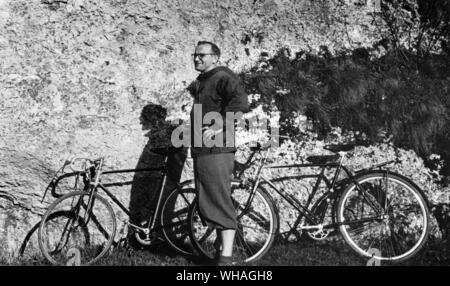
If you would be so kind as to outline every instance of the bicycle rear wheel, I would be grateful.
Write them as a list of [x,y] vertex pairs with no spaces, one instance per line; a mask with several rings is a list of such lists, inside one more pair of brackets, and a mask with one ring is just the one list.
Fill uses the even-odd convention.
[[43,254],[52,264],[59,265],[90,265],[96,262],[107,253],[113,242],[116,230],[116,224],[115,215],[111,206],[105,199],[97,194],[93,194],[92,206],[88,212],[87,210],[90,194],[86,192],[79,191],[64,195],[53,203],[50,206],[44,215],[39,229],[38,236],[39,246]]
[[183,254],[189,255],[193,254],[193,248],[189,238],[188,223],[188,216],[190,207],[195,198],[196,193],[194,188],[186,188],[184,189],[176,188],[170,192],[163,204],[161,212],[161,224],[163,233],[168,243],[176,250]]
[[[272,201],[269,196],[263,189],[257,188],[250,206],[246,208],[250,195],[250,190],[238,188],[232,191],[232,197],[237,213],[237,217],[238,225],[236,230],[233,254],[237,260],[246,263],[253,262],[261,258],[270,248],[274,241],[275,235],[278,231],[278,217]],[[206,225],[199,214],[197,202],[193,202],[189,215],[190,232],[191,242],[200,255],[210,260],[214,258],[218,250],[220,243],[217,238],[217,234],[215,229]]]
[[418,252],[426,242],[429,230],[429,212],[426,200],[416,185],[401,175],[379,171],[374,171],[357,177],[358,184],[351,183],[344,191],[339,202],[337,218],[339,223],[344,223],[340,227],[340,231],[348,244],[358,253],[367,257],[372,257],[379,260],[400,261],[410,258]]

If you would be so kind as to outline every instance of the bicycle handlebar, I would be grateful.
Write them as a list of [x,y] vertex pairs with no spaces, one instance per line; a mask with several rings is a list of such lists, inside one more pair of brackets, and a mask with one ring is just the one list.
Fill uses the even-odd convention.
[[103,162],[103,158],[99,158],[92,160],[88,158],[73,158],[65,161],[65,166],[69,165],[72,170],[76,172],[84,172],[90,168],[91,167],[96,166]]

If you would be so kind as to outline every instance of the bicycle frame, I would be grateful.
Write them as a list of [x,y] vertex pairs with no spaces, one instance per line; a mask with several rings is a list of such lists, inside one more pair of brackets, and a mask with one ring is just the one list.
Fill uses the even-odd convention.
[[[112,186],[121,186],[132,183],[131,182],[109,183],[104,184],[100,182],[100,176],[104,175],[124,173],[155,172],[162,172],[162,179],[159,184],[158,190],[159,190],[155,208],[153,213],[149,215],[148,221],[148,225],[142,226],[137,225],[129,221],[128,224],[132,227],[148,233],[152,231],[157,231],[166,227],[172,226],[172,224],[162,225],[155,227],[157,223],[157,214],[160,212],[164,189],[167,182],[167,164],[168,156],[165,156],[164,162],[164,166],[159,167],[155,167],[132,169],[124,169],[101,171],[97,171],[101,168],[95,168],[95,170],[89,170],[82,172],[73,172],[64,174],[52,181],[52,195],[59,198],[62,194],[57,194],[55,188],[60,181],[71,176],[77,176],[75,184],[78,184],[78,177],[82,175],[85,186],[84,191],[89,192],[90,196],[88,202],[83,204],[83,206],[86,210],[85,214],[89,216],[89,218],[83,218],[84,222],[87,223],[89,219],[93,219],[100,229],[103,228],[99,224],[95,217],[92,217],[88,215],[90,213],[89,209],[95,204],[94,200],[94,193],[98,193],[98,190],[102,190],[129,218],[132,212],[115,196],[112,193],[108,188]],[[182,184],[190,184],[192,181],[187,181]],[[187,202],[189,200],[181,193],[181,194]]]
[[[101,174],[107,175],[108,174],[129,173],[134,172],[134,173],[143,172],[162,172],[163,176],[158,188],[159,192],[154,213],[157,214],[160,208],[162,197],[167,178],[167,172],[166,167],[155,167],[153,168],[126,169],[113,170],[109,171],[105,171]],[[113,183],[104,185],[104,184],[99,183],[97,187],[103,190],[112,201],[123,211],[130,217],[130,210],[121,203],[107,188],[107,186],[113,186],[118,185]],[[148,219],[149,224],[148,229],[153,229],[156,223],[156,215],[150,215],[149,220]],[[146,229],[129,222],[130,225],[136,228],[143,230]],[[164,163],[167,163],[167,156],[164,161]]]
[[[126,169],[107,171],[103,172],[103,174],[111,174],[133,172],[155,172],[157,171],[162,172],[163,176],[158,189],[159,190],[155,208],[154,207],[154,212],[149,215],[148,225],[144,226],[140,226],[133,223],[129,221],[128,224],[132,227],[144,231],[146,234],[153,231],[157,231],[170,226],[173,226],[177,223],[156,226],[157,222],[158,215],[160,212],[164,189],[166,185],[167,181],[167,167],[157,167],[155,168]],[[104,185],[100,183],[97,187],[104,191],[114,202],[120,209],[126,213],[129,218],[130,214],[130,210],[123,205],[107,188],[107,186],[111,186],[116,184],[108,184]],[[182,184],[190,184],[192,181],[187,181]],[[179,193],[184,197],[185,201],[189,200],[183,195],[185,194]],[[165,159],[165,165],[167,162],[167,155]]]
[[[256,174],[253,180],[253,186],[244,211],[250,207],[252,200],[257,188],[262,184],[266,184],[279,195],[295,209],[300,213],[290,231],[295,230],[304,218],[312,225],[300,227],[303,229],[333,228],[344,224],[346,225],[368,221],[382,216],[382,209],[367,198],[366,192],[358,183],[354,174],[347,168],[343,165],[344,153],[340,154],[341,156],[339,162],[334,163],[318,164],[311,163],[303,164],[294,164],[282,166],[266,166],[267,159],[271,151],[267,151],[265,156],[260,159],[260,165]],[[335,188],[340,181],[338,179],[342,171],[346,174],[349,181],[345,184],[354,183],[362,193],[365,199],[379,214],[375,217],[371,217],[360,220],[348,221],[344,223],[333,223],[325,225],[319,224],[317,218],[309,209],[310,206],[316,194],[319,190],[319,186],[323,181],[326,185],[327,189],[320,199],[330,197],[334,201],[340,195],[336,192]],[[296,179],[300,180],[309,178],[317,178],[312,191],[309,195],[307,201],[304,205],[293,195],[281,188],[279,188],[273,183]],[[261,174],[264,168],[278,169],[299,168],[320,168],[320,172],[316,174],[304,175],[287,176],[279,178],[270,179]],[[388,161],[368,168],[356,171],[355,174],[376,168],[380,168],[395,161]],[[335,168],[334,177],[330,180],[325,175],[325,170]],[[386,169],[386,175],[390,172]]]
[[[298,225],[304,216],[311,224],[318,224],[315,217],[308,208],[311,204],[323,181],[326,185],[327,189],[324,196],[330,196],[330,194],[334,193],[334,189],[341,169],[344,170],[347,174],[351,174],[349,170],[340,164],[291,164],[293,165],[279,166],[272,166],[268,168],[275,168],[279,169],[284,168],[321,168],[318,174],[289,176],[273,179],[269,179],[263,175],[261,175],[256,182],[255,188],[262,184],[266,183],[287,202],[300,213],[294,225],[295,229]],[[307,201],[304,205],[293,195],[281,188],[278,188],[274,183],[295,179],[301,180],[309,178],[316,178],[313,189],[308,197]],[[335,168],[337,169],[332,180],[329,180],[325,175],[326,168]]]

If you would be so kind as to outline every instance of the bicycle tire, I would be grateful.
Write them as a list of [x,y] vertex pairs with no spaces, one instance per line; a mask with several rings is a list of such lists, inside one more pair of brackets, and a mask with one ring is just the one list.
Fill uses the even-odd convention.
[[[424,245],[428,236],[430,225],[430,220],[427,200],[420,189],[412,181],[405,177],[395,173],[383,171],[372,171],[358,176],[356,180],[358,184],[352,183],[344,190],[339,202],[337,215],[338,223],[342,223],[340,230],[345,240],[350,246],[354,250],[362,256],[369,257],[382,261],[392,261],[396,262],[406,260],[417,254]],[[365,222],[345,223],[356,218],[360,219],[365,217],[369,220]],[[369,218],[377,216],[381,213],[385,216],[376,220]],[[360,188],[365,189],[364,193]]]
[[[278,215],[272,200],[265,190],[261,188],[257,188],[250,208],[243,212],[244,206],[250,195],[250,191],[246,189],[237,188],[232,191],[233,201],[237,210],[237,216],[238,226],[236,230],[233,255],[237,261],[244,263],[254,262],[261,258],[271,247],[274,241],[275,236],[278,231]],[[192,205],[189,215],[190,234],[191,240],[195,250],[205,259],[213,260],[218,250],[218,243],[215,229],[205,224],[199,214],[197,200]]]
[[169,245],[182,254],[191,255],[193,254],[193,248],[189,238],[188,217],[190,207],[196,196],[196,192],[194,188],[174,188],[166,198],[163,204],[160,215],[162,231],[165,238]]
[[[107,200],[97,194],[93,194],[94,201],[92,207],[87,214],[86,207],[90,196],[89,192],[78,191],[67,194],[52,203],[44,215],[39,228],[38,237],[39,246],[41,251],[47,260],[54,265],[69,265],[67,264],[84,266],[91,265],[107,254],[114,240],[116,231],[116,221],[114,212]],[[63,212],[67,214],[66,219],[54,221],[54,214]],[[74,257],[79,261],[68,260],[68,254],[75,252],[78,257]],[[80,232],[85,234],[80,236]],[[88,236],[84,233],[88,232]]]

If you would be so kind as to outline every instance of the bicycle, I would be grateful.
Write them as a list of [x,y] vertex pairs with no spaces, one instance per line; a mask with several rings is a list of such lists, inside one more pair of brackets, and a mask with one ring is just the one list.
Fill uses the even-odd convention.
[[[259,166],[254,177],[247,182],[247,198],[238,202],[238,219],[244,217],[256,207],[265,208],[265,213],[271,213],[275,208],[266,188],[270,188],[299,213],[288,234],[306,231],[311,239],[322,240],[329,236],[333,230],[339,229],[346,243],[360,255],[382,261],[401,261],[413,257],[425,244],[430,229],[429,205],[423,191],[411,180],[399,174],[390,171],[384,167],[395,162],[395,160],[388,161],[363,169],[352,172],[343,164],[346,154],[354,149],[357,144],[337,145],[328,145],[324,147],[335,155],[310,156],[306,160],[310,163],[300,164],[265,166],[270,152],[270,147],[258,146],[252,148],[251,160],[255,154],[267,150],[266,154],[259,159]],[[237,228],[237,249],[244,252],[243,262],[253,262],[261,258],[270,248],[278,231],[278,213],[272,213],[252,225],[262,225],[266,227],[252,228],[264,240],[259,242],[256,250],[250,247],[253,239],[245,235],[245,227]],[[217,248],[216,238],[213,231],[202,222],[196,203],[193,203],[189,215],[189,222],[191,226],[191,241],[195,248],[202,256],[212,259]],[[278,188],[275,183],[295,179],[301,180],[309,178],[316,179],[313,189],[304,205],[297,198],[282,188]],[[315,168],[321,170],[316,174],[297,175],[270,179],[261,174],[265,168]],[[323,195],[314,200],[322,182],[326,182],[326,189]],[[258,194],[265,199],[266,204],[258,204],[253,201]],[[335,169],[334,175],[329,180],[325,174],[325,170]],[[342,171],[348,176],[343,179],[338,179]],[[378,253],[372,252],[376,248]]]
[[[51,204],[43,216],[39,229],[38,236],[39,247],[44,256],[54,265],[65,265],[72,262],[75,255],[78,260],[78,265],[92,265],[107,254],[113,244],[118,244],[127,239],[129,229],[139,243],[146,246],[159,243],[163,239],[158,232],[162,232],[164,238],[174,249],[184,254],[191,254],[192,252],[186,227],[187,211],[195,196],[191,181],[186,181],[179,184],[173,189],[169,191],[167,196],[163,201],[163,193],[167,179],[167,166],[150,168],[111,170],[103,171],[104,158],[92,160],[85,158],[78,158],[64,162],[64,166],[70,166],[74,171],[54,179],[44,193],[43,200],[49,188],[53,192],[61,180],[70,177],[76,177],[75,184],[82,178],[84,185],[83,190],[72,191],[63,195],[53,193],[58,199]],[[144,172],[161,172],[163,176],[159,186],[159,191],[153,214],[151,214],[148,220],[142,225],[129,221],[130,211],[101,182],[101,175],[146,171]],[[119,239],[115,241],[117,229],[116,217],[110,202],[99,194],[100,189],[116,205],[125,213],[128,219],[123,222]],[[166,155],[163,162],[167,163],[169,151],[173,153],[173,149],[166,149],[160,152]]]

